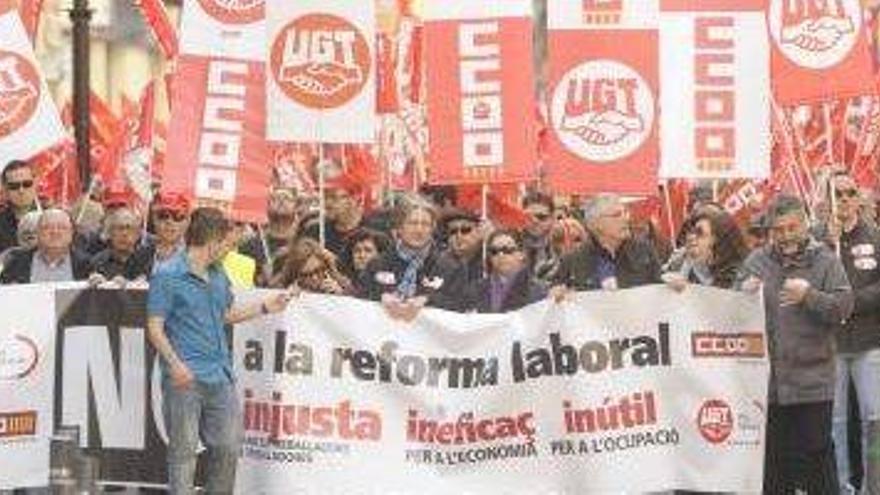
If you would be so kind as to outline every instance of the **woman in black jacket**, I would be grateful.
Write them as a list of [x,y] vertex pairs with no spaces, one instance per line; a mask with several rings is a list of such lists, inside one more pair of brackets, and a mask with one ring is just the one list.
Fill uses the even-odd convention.
[[524,251],[522,234],[514,230],[496,230],[487,239],[487,276],[471,285],[466,296],[468,309],[483,313],[498,313],[513,311],[543,299],[548,295],[546,286],[533,277]]

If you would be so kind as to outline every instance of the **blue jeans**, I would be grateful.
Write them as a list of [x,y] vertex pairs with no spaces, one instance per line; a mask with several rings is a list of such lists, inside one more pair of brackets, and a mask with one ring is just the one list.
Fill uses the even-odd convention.
[[206,449],[206,492],[212,494],[233,494],[236,468],[240,450],[241,438],[240,408],[234,383],[223,383],[211,384],[196,382],[185,390],[175,389],[166,378],[163,382],[163,411],[169,438],[167,461],[169,492],[175,495],[186,495],[194,493],[193,486],[200,438]]
[[867,459],[873,445],[868,445],[874,429],[871,424],[880,421],[880,349],[874,349],[854,354],[840,354],[837,358],[837,383],[835,393],[833,420],[833,434],[840,484],[845,485],[851,474],[847,428],[848,419],[849,381],[853,381],[857,395],[862,426],[862,446],[864,471],[866,478],[872,475],[876,478],[878,468],[876,459],[869,463]]

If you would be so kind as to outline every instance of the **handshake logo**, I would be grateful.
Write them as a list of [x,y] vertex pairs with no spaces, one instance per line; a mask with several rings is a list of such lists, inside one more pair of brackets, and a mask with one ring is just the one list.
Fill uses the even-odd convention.
[[787,58],[796,64],[810,69],[827,69],[845,60],[857,42],[862,21],[859,0],[773,0],[770,13],[770,27],[777,45]]
[[646,81],[631,67],[612,60],[595,60],[576,66],[561,79],[554,93],[551,108],[553,125],[562,143],[573,153],[586,160],[594,162],[612,162],[625,157],[638,150],[651,134],[655,115],[655,103],[652,91]]
[[16,53],[0,50],[0,139],[8,136],[22,128],[33,116],[36,111],[39,100],[39,78],[35,68],[30,62]]

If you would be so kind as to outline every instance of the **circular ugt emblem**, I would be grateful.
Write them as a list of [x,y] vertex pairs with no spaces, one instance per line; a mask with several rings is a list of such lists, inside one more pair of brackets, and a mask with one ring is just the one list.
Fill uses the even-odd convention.
[[369,46],[365,37],[352,23],[338,16],[323,14],[309,14],[296,19],[284,27],[273,42],[270,57],[270,67],[273,78],[285,95],[300,104],[313,109],[333,109],[347,104],[361,93],[369,78],[372,62]]
[[859,0],[772,0],[768,17],[772,36],[780,51],[794,64],[811,69],[826,69],[834,66],[845,60],[857,43],[861,32],[862,14]]
[[227,24],[248,24],[261,20],[265,18],[265,0],[198,0],[204,11],[222,23]]
[[612,162],[625,157],[639,149],[652,132],[655,115],[655,100],[651,88],[638,72],[626,65],[613,60],[594,60],[576,66],[562,77],[554,91],[551,103],[551,117],[553,126],[560,140],[569,151],[586,160],[594,162]]
[[40,80],[36,69],[31,62],[17,53],[0,50],[0,139],[8,136],[17,131],[30,121],[37,109],[40,95]]
[[729,405],[725,402],[721,400],[709,400],[704,402],[699,411],[697,421],[697,426],[703,438],[710,443],[715,444],[719,444],[723,442],[731,435],[734,426],[733,421],[733,413]]

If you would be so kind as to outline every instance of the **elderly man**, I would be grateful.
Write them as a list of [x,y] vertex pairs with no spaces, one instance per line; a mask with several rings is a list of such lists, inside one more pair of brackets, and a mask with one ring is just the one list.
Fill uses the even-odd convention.
[[803,203],[796,197],[780,196],[768,211],[769,244],[753,252],[745,261],[737,284],[741,289],[754,291],[763,286],[771,367],[769,388],[764,493],[770,495],[794,493],[831,494],[839,491],[831,435],[832,409],[835,387],[835,333],[850,315],[853,303],[851,288],[841,262],[828,247],[810,238]]
[[17,160],[9,163],[2,173],[2,186],[4,195],[7,201],[7,205],[0,213],[0,252],[17,245],[17,231],[20,219],[27,213],[35,208],[37,199],[36,194],[36,184],[33,169],[27,162]]
[[18,284],[83,280],[88,277],[90,270],[89,259],[72,249],[73,226],[69,213],[58,209],[48,209],[41,214],[37,229],[37,244],[35,248],[18,251],[11,255],[0,277],[0,284]]
[[588,200],[584,208],[585,220],[589,238],[577,249],[563,258],[554,280],[555,284],[577,290],[610,290],[621,289],[660,282],[661,266],[652,244],[646,240],[634,237],[630,228],[628,210],[617,195],[602,194]]
[[97,283],[115,279],[121,282],[141,280],[146,280],[150,273],[150,253],[141,242],[143,224],[139,214],[131,208],[125,207],[116,209],[105,218],[105,230],[108,241],[108,247],[94,256],[91,261],[93,273],[90,279]]

